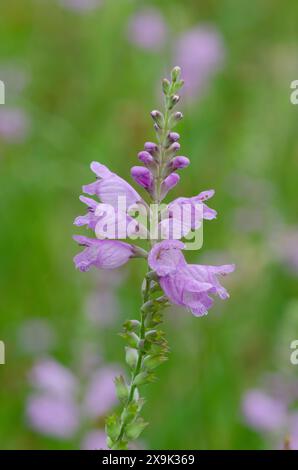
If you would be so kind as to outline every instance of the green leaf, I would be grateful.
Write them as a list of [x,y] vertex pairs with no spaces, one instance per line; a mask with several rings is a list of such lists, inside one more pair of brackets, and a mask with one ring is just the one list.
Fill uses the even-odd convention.
[[136,418],[139,411],[139,403],[136,401],[132,401],[123,411],[121,417],[122,420],[126,423],[128,423],[132,421]]
[[133,422],[128,425],[127,426],[125,430],[126,437],[130,440],[134,440],[138,438],[148,424],[140,417]]
[[118,398],[120,402],[125,403],[128,398],[129,394],[129,390],[126,384],[125,380],[123,376],[119,376],[114,379],[114,381],[116,389],[116,393]]
[[165,355],[159,354],[157,355],[149,355],[145,357],[143,362],[143,366],[148,369],[151,370],[157,367],[167,360],[167,358]]
[[114,450],[127,450],[128,448],[128,442],[125,440],[120,440],[122,441],[117,441],[112,447],[111,449]]
[[139,337],[133,332],[124,332],[120,333],[120,335],[128,344],[130,346],[133,348],[137,348],[139,343]]
[[119,420],[116,414],[115,414],[108,416],[106,419],[105,428],[108,438],[107,442],[109,447],[111,447],[112,441],[116,441],[120,433],[121,425]]
[[134,380],[134,385],[138,386],[154,382],[156,380],[155,375],[150,372],[147,371],[139,373]]

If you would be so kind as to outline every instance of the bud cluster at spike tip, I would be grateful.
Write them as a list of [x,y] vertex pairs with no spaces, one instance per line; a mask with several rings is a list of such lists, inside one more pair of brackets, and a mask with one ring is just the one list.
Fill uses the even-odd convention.
[[183,85],[181,78],[181,71],[179,67],[175,67],[172,71],[171,76],[171,80],[165,78],[162,83],[162,87],[164,95],[165,109],[164,113],[158,110],[153,110],[150,114],[154,122],[154,128],[156,132],[157,143],[148,141],[144,145],[144,149],[138,153],[138,159],[147,168],[135,167],[131,168],[131,174],[134,180],[141,186],[148,191],[152,198],[156,199],[160,202],[175,185],[179,182],[180,178],[178,174],[169,174],[173,172],[187,167],[190,162],[187,157],[175,155],[180,151],[180,135],[171,129],[183,118],[182,112],[172,110],[180,100],[180,96],[177,93]]

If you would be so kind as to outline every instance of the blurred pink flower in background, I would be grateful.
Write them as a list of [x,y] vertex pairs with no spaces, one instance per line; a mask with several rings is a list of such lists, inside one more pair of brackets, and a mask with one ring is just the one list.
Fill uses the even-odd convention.
[[214,74],[222,67],[225,56],[225,50],[222,37],[217,30],[210,26],[199,26],[186,32],[179,37],[174,47],[174,62],[182,68],[182,77],[185,81],[185,85],[183,93],[190,98],[197,98],[207,86],[209,81],[213,78]]
[[243,411],[248,424],[257,429],[268,431],[275,431],[284,427],[287,419],[286,407],[283,403],[260,390],[250,390],[245,396],[243,404]]
[[[79,383],[71,371],[50,357],[36,362],[29,375],[29,382],[33,390],[27,401],[26,414],[29,425],[38,432],[62,439],[73,439],[84,423],[84,431],[87,423],[91,423],[104,416],[117,402],[114,384],[114,377],[121,371],[114,365],[106,365],[92,371],[88,380],[83,383]],[[106,448],[103,429],[93,430],[86,435],[82,444],[82,449],[95,449]]]
[[270,375],[264,382],[264,388],[258,389],[248,390],[243,398],[242,409],[247,424],[256,430],[263,433],[275,443],[276,447],[283,448],[286,440],[289,441],[290,450],[298,450],[298,411],[292,408],[297,403],[298,395],[298,384],[297,380],[290,380],[280,375]]
[[78,386],[77,380],[71,371],[53,359],[49,358],[50,359],[43,359],[37,362],[33,367],[29,375],[29,380],[32,386],[51,394],[58,396],[63,396],[65,397],[74,396],[77,390]]
[[93,430],[95,431],[90,431],[84,438],[81,447],[82,450],[108,450],[108,448],[106,442],[106,436],[104,431],[98,430]]
[[89,385],[87,387],[85,398],[83,404],[83,411],[86,416],[93,417],[99,417],[105,415],[113,405],[114,406],[117,402],[115,390],[114,381],[115,376],[119,375],[119,369],[110,365],[109,367],[105,367],[95,372],[91,378]]
[[144,8],[134,15],[131,18],[128,25],[128,37],[131,43],[141,48],[149,50],[160,50],[165,43],[167,35],[167,27],[163,17],[157,8]]
[[69,397],[62,397],[52,396],[48,394],[30,395],[27,405],[27,416],[30,424],[35,430],[44,434],[50,435],[66,439],[72,437],[77,430],[79,425],[79,415],[76,403]]
[[24,141],[28,135],[30,128],[30,121],[29,117],[26,112],[19,108],[9,108],[5,106],[0,108],[0,141],[2,140],[8,143],[20,143]]
[[102,4],[102,0],[59,0],[62,6],[63,6],[69,9],[79,12],[83,12],[95,9],[96,8]]

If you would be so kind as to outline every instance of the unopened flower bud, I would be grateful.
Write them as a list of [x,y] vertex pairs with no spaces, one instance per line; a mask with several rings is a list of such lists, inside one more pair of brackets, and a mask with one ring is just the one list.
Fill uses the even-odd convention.
[[163,93],[166,95],[169,93],[171,85],[168,79],[164,78],[162,82]]
[[152,118],[158,126],[159,128],[163,128],[164,124],[164,118],[161,112],[157,110],[153,110],[151,113],[151,116]]
[[138,351],[134,348],[127,347],[125,348],[126,352],[126,363],[132,368],[134,368],[136,366],[138,359]]
[[144,149],[152,155],[156,154],[158,151],[158,145],[156,143],[152,142],[146,142],[144,145]]
[[180,139],[180,135],[178,133],[174,132],[170,132],[168,136],[168,138],[169,142],[174,143],[172,142],[176,142]]
[[151,164],[154,163],[154,159],[151,154],[147,151],[141,151],[140,153],[139,151],[138,158],[139,160],[146,165],[146,166]]
[[175,113],[171,116],[169,124],[170,124],[170,127],[174,127],[177,123],[183,119],[183,114],[179,111]]
[[116,393],[119,400],[119,401],[124,402],[127,400],[129,393],[129,391],[124,379],[123,376],[119,376],[114,379],[116,389]]
[[168,149],[168,153],[173,154],[177,152],[177,151],[180,150],[180,146],[181,147],[179,143],[178,142],[174,142]]
[[180,96],[178,95],[173,95],[172,97],[171,95],[170,102],[170,109],[171,109],[179,102],[180,98]]
[[134,180],[141,186],[150,191],[153,187],[153,183],[154,181],[153,176],[149,169],[145,168],[141,166],[133,166],[131,170],[131,175]]
[[179,80],[181,73],[181,68],[178,66],[177,66],[173,68],[171,74],[172,81],[175,83],[176,82]]
[[187,157],[183,156],[177,156],[171,160],[170,165],[171,169],[174,170],[186,168],[190,163],[190,161]]
[[161,197],[164,198],[169,191],[179,183],[180,177],[177,173],[173,173],[166,177],[161,186]]
[[177,112],[174,114],[174,118],[177,122],[183,119],[183,114],[181,112]]

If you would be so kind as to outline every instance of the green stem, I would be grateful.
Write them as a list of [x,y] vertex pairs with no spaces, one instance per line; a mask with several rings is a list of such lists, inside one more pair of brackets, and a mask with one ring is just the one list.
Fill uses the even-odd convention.
[[165,105],[164,122],[164,126],[162,135],[160,139],[159,149],[160,153],[160,164],[158,167],[156,182],[156,194],[157,196],[155,202],[159,204],[161,203],[161,184],[163,179],[162,174],[164,167],[165,159],[166,143],[167,137],[169,130],[168,126],[169,124],[170,112],[169,97],[172,90],[170,90],[169,95],[165,96]]
[[[137,377],[141,370],[142,362],[144,355],[143,348],[139,346],[138,351],[138,360],[134,370],[132,374],[132,379],[131,381],[129,395],[126,403],[123,409],[123,413],[125,416],[125,412],[130,404],[133,400],[134,396],[134,392],[136,388],[135,382],[135,378]],[[146,313],[141,308],[141,320],[140,333],[140,337],[141,345],[145,338],[145,325]],[[143,305],[149,300],[150,286],[150,282],[146,275],[144,280],[146,284],[145,285],[145,290],[143,296]],[[116,442],[112,448],[117,448],[117,445],[121,442],[125,432],[125,424],[126,426],[125,420],[121,417],[122,421],[119,436]]]

